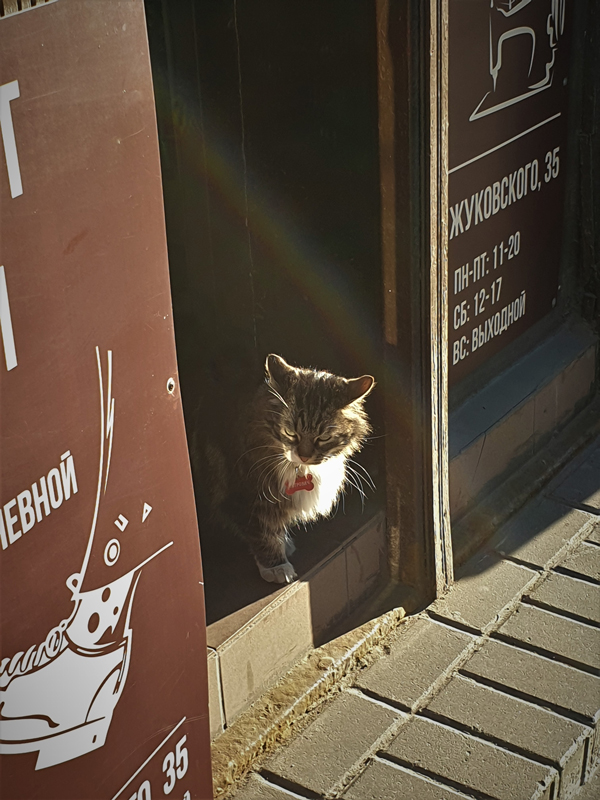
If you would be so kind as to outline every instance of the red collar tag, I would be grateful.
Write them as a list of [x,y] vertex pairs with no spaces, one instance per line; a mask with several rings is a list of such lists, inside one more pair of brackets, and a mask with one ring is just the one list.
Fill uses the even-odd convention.
[[286,484],[285,493],[288,495],[292,495],[296,492],[301,490],[310,491],[314,490],[313,477],[309,472],[305,475],[301,476],[302,475],[297,476],[293,485]]

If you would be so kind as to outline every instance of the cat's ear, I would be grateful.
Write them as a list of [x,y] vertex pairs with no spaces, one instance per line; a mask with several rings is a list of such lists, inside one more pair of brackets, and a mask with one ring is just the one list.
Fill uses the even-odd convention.
[[365,375],[358,378],[352,379],[346,379],[348,404],[362,400],[371,392],[375,385],[375,381],[373,377],[369,375]]
[[295,372],[295,369],[288,364],[283,358],[275,354],[269,354],[266,359],[265,368],[268,380],[273,379],[278,385],[284,383],[287,377]]

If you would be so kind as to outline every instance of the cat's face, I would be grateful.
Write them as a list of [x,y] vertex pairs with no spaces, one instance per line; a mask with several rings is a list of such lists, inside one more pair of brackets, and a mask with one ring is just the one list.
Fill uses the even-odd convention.
[[269,355],[266,363],[268,396],[268,426],[273,439],[281,448],[285,458],[295,464],[318,464],[328,459],[339,455],[348,456],[357,451],[370,431],[370,427],[361,403],[374,386],[374,379],[370,376],[353,379],[347,379],[324,372],[290,367],[280,356]]

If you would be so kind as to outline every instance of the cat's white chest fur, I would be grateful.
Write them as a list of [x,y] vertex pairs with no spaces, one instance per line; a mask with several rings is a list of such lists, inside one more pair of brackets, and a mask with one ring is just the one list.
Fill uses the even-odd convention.
[[298,520],[305,521],[313,520],[320,516],[327,516],[331,511],[338,497],[345,479],[345,458],[341,455],[328,459],[320,464],[303,466],[297,473],[297,465],[291,463],[282,476],[281,485],[281,492],[285,493],[287,487],[293,487],[299,474],[311,475],[313,480],[313,488],[310,492],[305,489],[300,489],[291,494],[290,498]]

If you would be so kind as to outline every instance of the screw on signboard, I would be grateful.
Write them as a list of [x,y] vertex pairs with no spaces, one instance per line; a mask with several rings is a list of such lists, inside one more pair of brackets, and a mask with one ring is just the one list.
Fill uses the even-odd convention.
[[167,383],[166,387],[169,394],[173,394],[175,390],[175,382],[173,378],[169,378],[167,382]]

